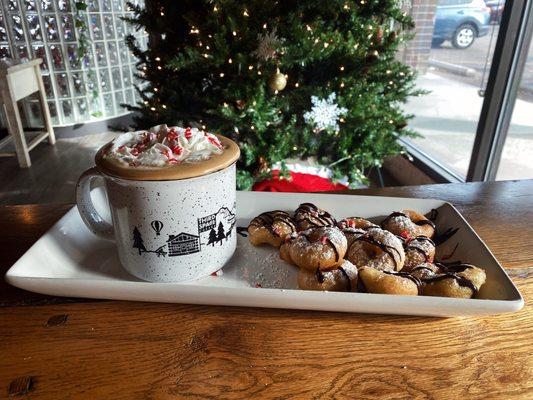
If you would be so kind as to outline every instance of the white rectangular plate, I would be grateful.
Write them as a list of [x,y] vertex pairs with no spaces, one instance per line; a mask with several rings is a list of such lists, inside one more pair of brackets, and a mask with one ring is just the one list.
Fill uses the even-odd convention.
[[[189,283],[147,283],[131,276],[120,266],[114,243],[98,238],[85,227],[76,208],[72,209],[29,249],[6,274],[6,279],[10,284],[27,290],[51,295],[158,302],[281,308],[349,312],[435,316],[455,316],[492,314],[518,311],[524,306],[523,298],[506,273],[482,241],[452,205],[440,200],[320,194],[238,192],[237,199],[238,226],[246,227],[250,220],[261,212],[277,209],[292,211],[302,202],[311,202],[329,211],[338,219],[353,216],[359,216],[379,221],[390,212],[407,208],[426,213],[433,209],[438,209],[437,225],[439,233],[451,228],[459,228],[457,233],[437,248],[437,256],[450,254],[459,243],[451,261],[460,260],[486,269],[487,281],[476,299],[460,299],[422,296],[403,296],[354,293],[318,292],[297,289],[296,268],[280,260],[276,249],[266,246],[255,247],[250,245],[247,238],[238,235],[237,252],[224,268],[222,276],[211,276]],[[94,191],[93,196],[98,209],[105,209],[106,200],[101,191]]]

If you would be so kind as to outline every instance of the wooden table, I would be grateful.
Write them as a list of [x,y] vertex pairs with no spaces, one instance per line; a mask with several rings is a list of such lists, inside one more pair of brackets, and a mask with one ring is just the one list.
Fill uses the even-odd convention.
[[[301,399],[316,398],[427,398],[431,399],[474,398],[486,399],[533,398],[533,309],[527,300],[533,295],[533,181],[460,184],[361,190],[353,193],[445,199],[455,204],[505,266],[526,299],[526,306],[519,313],[481,318],[452,318],[448,319],[297,311],[285,310],[140,303],[116,301],[93,301],[47,297],[12,288],[3,282],[0,293],[0,398],[63,399],[149,399],[200,398],[223,399],[252,398]],[[3,274],[70,206],[45,205],[0,207],[0,246],[2,253],[0,270]]]

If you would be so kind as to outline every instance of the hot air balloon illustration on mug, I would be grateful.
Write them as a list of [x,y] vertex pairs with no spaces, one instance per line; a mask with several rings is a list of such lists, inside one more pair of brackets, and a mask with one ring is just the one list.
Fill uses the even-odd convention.
[[155,220],[151,222],[151,226],[154,231],[155,231],[157,236],[159,236],[161,231],[163,227],[163,223],[162,222],[158,220]]

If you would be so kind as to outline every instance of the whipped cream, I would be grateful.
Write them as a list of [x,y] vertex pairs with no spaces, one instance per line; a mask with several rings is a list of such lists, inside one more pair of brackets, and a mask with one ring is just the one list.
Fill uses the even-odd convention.
[[128,132],[119,136],[114,140],[104,156],[132,166],[162,167],[185,162],[195,162],[208,159],[214,154],[220,154],[224,151],[220,141],[215,135],[196,128],[169,127],[163,124],[144,131]]

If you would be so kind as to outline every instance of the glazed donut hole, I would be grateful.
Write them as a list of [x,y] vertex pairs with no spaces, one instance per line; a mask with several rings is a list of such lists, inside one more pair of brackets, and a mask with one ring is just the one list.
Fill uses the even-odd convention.
[[359,267],[368,266],[380,270],[389,271],[400,270],[404,267],[405,255],[402,242],[396,236],[389,232],[378,228],[371,228],[362,235],[353,238],[353,240],[347,251],[346,258],[355,265]]
[[292,234],[296,229],[295,225],[289,214],[283,211],[277,210],[263,213],[253,219],[250,223],[248,227],[249,240],[252,245],[268,244],[273,246],[278,247],[282,244],[286,236]]
[[353,228],[358,229],[356,228],[363,229],[374,227],[379,227],[379,226],[368,220],[360,217],[349,217],[339,221],[337,225],[340,229]]
[[387,230],[398,236],[400,236],[406,239],[418,236],[425,236],[429,238],[433,237],[435,233],[435,224],[423,215],[413,210],[404,210],[397,212],[393,212],[382,221],[381,226],[382,228]]
[[337,223],[334,217],[328,212],[322,209],[311,203],[303,203],[295,210],[294,217],[296,225],[298,231],[303,231],[314,228],[326,226],[336,226]]
[[417,266],[424,263],[431,263],[434,261],[435,253],[435,245],[432,240],[424,236],[418,236],[414,238],[405,240],[404,245],[404,249],[406,257],[404,266],[402,270],[405,271],[410,271]]
[[359,273],[358,277],[359,283],[359,287],[365,292],[379,294],[390,294],[415,296],[419,294],[419,280],[408,275],[410,274],[398,272],[388,272],[365,266],[359,269]]
[[347,244],[347,239],[337,227],[321,227],[320,228],[310,229],[287,237],[287,241],[280,247],[280,257],[285,260],[291,262],[299,267],[314,271],[318,268],[322,270],[330,269],[340,264],[346,252]]
[[358,271],[356,267],[348,261],[344,260],[341,265],[332,269],[324,271],[318,269],[314,272],[307,269],[301,268],[298,273],[298,287],[304,290],[327,291],[349,292],[353,292],[357,291],[357,281]]

